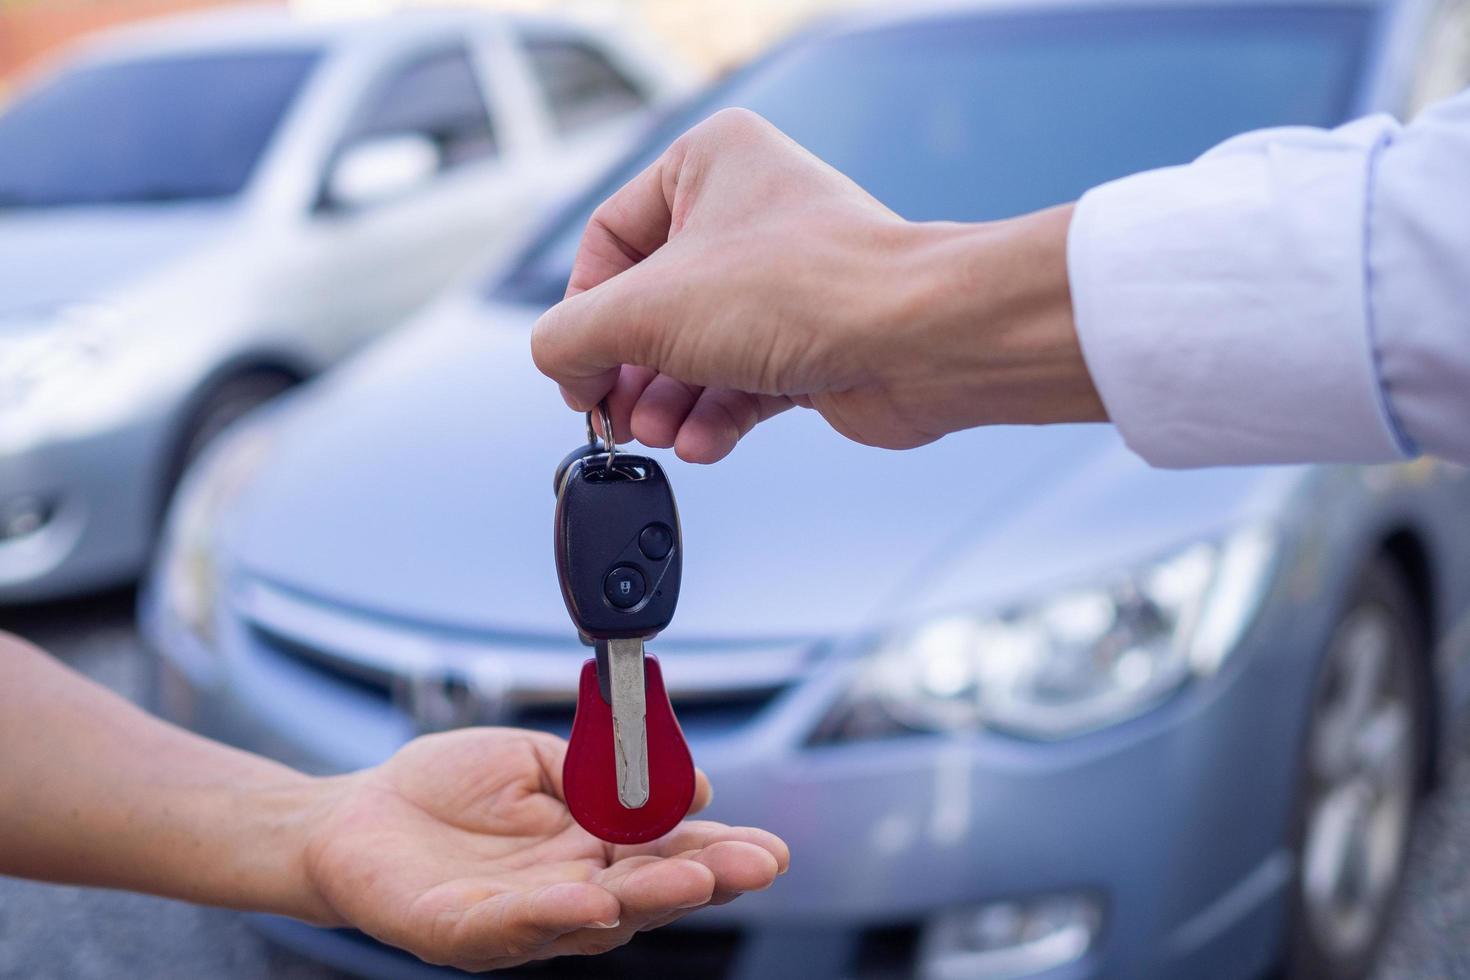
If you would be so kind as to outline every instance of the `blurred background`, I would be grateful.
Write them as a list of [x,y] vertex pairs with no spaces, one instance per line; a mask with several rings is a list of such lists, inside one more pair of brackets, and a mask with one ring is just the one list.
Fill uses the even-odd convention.
[[[560,296],[589,211],[689,126],[726,105],[753,108],[910,220],[993,220],[1072,199],[1103,180],[1188,160],[1234,133],[1275,125],[1331,126],[1368,111],[1412,115],[1470,82],[1470,3],[1454,0],[1040,0],[1027,2],[859,3],[854,0],[524,0],[452,4],[302,0],[245,7],[206,0],[0,0],[0,624],[174,722],[321,774],[372,765],[417,734],[477,723],[569,730],[580,660],[550,562],[551,470],[583,430],[528,362],[526,330]],[[794,869],[775,889],[649,935],[611,956],[517,971],[526,976],[1051,978],[1470,977],[1470,775],[1463,707],[1470,694],[1470,479],[1443,462],[1157,473],[1141,465],[1104,426],[980,430],[900,455],[845,444],[804,413],[788,413],[714,469],[663,459],[679,498],[687,551],[679,615],[654,645],[697,759],[719,786],[713,818],[771,827],[793,843]],[[135,896],[0,879],[0,977],[447,978],[360,935]],[[804,467],[823,480],[771,479]]]
[[[460,5],[567,15],[589,24],[636,24],[681,59],[705,73],[715,73],[736,65],[779,37],[821,13],[855,5],[859,0],[752,0],[748,2],[682,2],[678,0],[511,0],[489,4],[481,0],[458,0]],[[59,46],[88,33],[124,23],[176,13],[236,5],[224,0],[7,0],[0,8],[0,83]],[[412,0],[279,0],[279,5],[305,17],[365,16],[413,6]],[[419,4],[443,8],[450,3]]]

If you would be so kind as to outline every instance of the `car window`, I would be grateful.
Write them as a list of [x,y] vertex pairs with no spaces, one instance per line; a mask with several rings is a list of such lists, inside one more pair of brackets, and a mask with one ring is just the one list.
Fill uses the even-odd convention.
[[559,135],[568,135],[631,112],[646,104],[645,95],[605,55],[587,44],[568,40],[531,38],[524,43],[534,77],[541,87],[555,128]]
[[466,49],[457,47],[416,59],[391,74],[370,92],[343,141],[349,145],[380,136],[413,134],[431,139],[440,150],[443,171],[494,156],[497,151],[496,137],[477,72]]
[[1245,130],[1291,124],[1327,126],[1342,122],[1353,107],[1370,20],[1365,8],[1321,7],[1161,8],[1156,10],[953,15],[902,25],[793,42],[718,86],[655,129],[640,147],[535,239],[494,288],[501,298],[541,303],[561,298],[583,228],[596,205],[651,162],[679,134],[721,107],[740,106],[755,110],[907,219],[977,221],[1001,218],[1072,200],[1092,186],[1139,170],[1186,162],[1211,146]]
[[68,69],[21,96],[0,115],[0,207],[49,207],[220,198],[243,190],[288,108],[318,60],[318,51],[302,49],[148,57]]

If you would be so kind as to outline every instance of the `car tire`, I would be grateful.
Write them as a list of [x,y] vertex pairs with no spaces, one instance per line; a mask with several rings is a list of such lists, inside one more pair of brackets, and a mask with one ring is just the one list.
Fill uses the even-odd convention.
[[1337,623],[1314,682],[1308,729],[1303,748],[1292,836],[1296,865],[1291,902],[1291,927],[1284,973],[1291,980],[1358,980],[1368,974],[1386,934],[1401,889],[1411,833],[1423,789],[1429,748],[1431,695],[1426,634],[1405,577],[1391,561],[1378,560],[1365,571]]
[[162,500],[161,513],[165,513],[179,482],[189,467],[221,432],[253,410],[295,386],[299,379],[280,371],[256,370],[230,376],[214,386],[196,406],[173,454]]

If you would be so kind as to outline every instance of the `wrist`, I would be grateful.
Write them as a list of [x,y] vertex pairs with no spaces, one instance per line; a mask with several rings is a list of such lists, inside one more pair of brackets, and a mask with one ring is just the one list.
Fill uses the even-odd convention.
[[313,778],[262,759],[259,772],[238,773],[230,786],[208,785],[192,789],[168,808],[178,814],[177,842],[156,872],[168,876],[156,882],[134,881],[126,886],[198,903],[291,917],[322,926],[341,925],[341,918],[323,896],[311,873],[311,856],[316,838],[341,795],[343,778]]
[[1066,244],[1070,205],[1002,221],[976,224],[932,223],[910,225],[911,241],[894,272],[901,305],[895,346],[887,363],[906,373],[943,416],[933,421],[945,432],[986,424],[1033,424],[1106,420],[1106,415],[1083,358],[1073,318],[1066,260]]
[[264,785],[246,792],[238,802],[240,812],[249,814],[250,828],[237,848],[237,864],[243,876],[234,894],[236,900],[223,903],[253,910],[292,917],[321,926],[342,926],[342,918],[324,897],[312,872],[312,855],[331,812],[344,793],[347,777],[302,777],[285,784]]

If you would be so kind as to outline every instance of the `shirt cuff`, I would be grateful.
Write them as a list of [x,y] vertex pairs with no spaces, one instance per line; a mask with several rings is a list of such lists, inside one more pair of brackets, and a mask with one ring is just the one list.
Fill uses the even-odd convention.
[[1083,354],[1104,405],[1129,446],[1152,465],[1164,467],[1331,461],[1373,462],[1402,458],[1404,452],[1387,418],[1366,311],[1365,236],[1371,142],[1329,138],[1226,145],[1191,165],[1143,173],[1092,189],[1076,206],[1068,238],[1069,274],[1075,318]]

